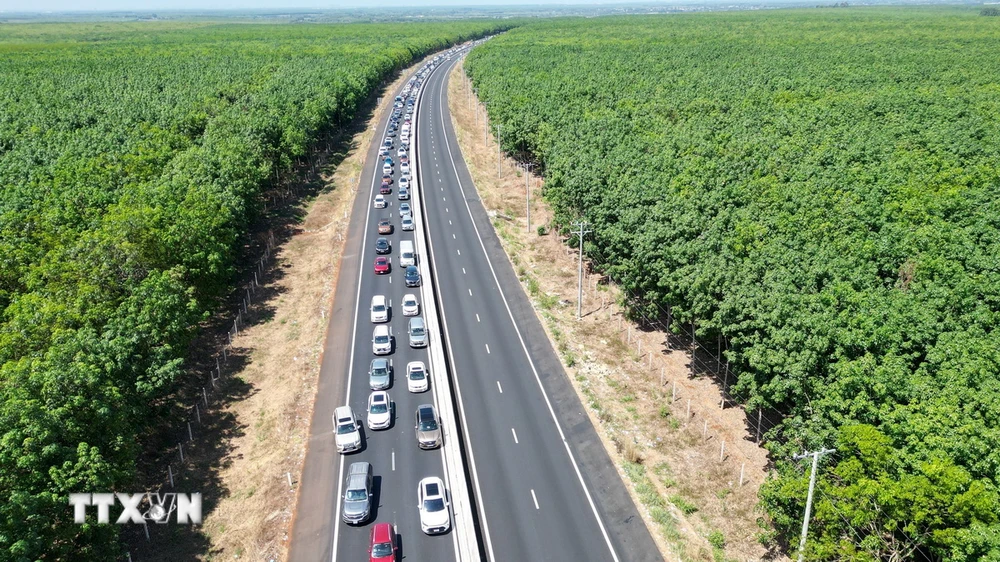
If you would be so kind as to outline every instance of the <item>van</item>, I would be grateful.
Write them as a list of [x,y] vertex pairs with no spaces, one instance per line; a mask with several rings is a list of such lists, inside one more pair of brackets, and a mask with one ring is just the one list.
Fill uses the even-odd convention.
[[409,240],[400,241],[400,265],[403,266],[416,265],[416,255],[414,250],[413,241]]

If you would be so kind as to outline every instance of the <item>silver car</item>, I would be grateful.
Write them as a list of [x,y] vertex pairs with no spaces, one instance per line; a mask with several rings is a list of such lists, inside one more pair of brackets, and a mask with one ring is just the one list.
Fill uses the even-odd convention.
[[390,361],[384,358],[377,358],[372,360],[369,372],[370,389],[375,390],[383,390],[389,388],[391,384],[392,365]]
[[421,347],[426,347],[428,343],[428,337],[426,327],[422,318],[418,316],[410,318],[408,325],[409,345],[414,348]]
[[371,463],[365,462],[355,462],[350,465],[345,484],[342,518],[347,524],[362,524],[368,519],[371,513],[372,484],[373,480]]
[[419,405],[416,411],[415,418],[415,431],[418,447],[422,449],[434,449],[442,444],[440,422],[436,413],[434,406],[430,404]]

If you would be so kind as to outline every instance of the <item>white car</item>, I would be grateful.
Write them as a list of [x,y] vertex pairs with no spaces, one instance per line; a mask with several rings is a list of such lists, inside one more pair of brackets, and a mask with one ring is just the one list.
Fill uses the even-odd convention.
[[392,350],[391,336],[388,325],[379,325],[374,328],[372,340],[372,347],[374,355],[388,355]]
[[400,147],[397,152],[397,156],[400,157],[401,157],[407,154],[407,153],[406,149]]
[[409,179],[406,177],[402,177],[399,181],[399,188],[402,189],[409,189]]
[[399,212],[400,216],[410,216],[412,217],[410,204],[407,202],[403,202],[399,204]]
[[402,300],[402,311],[404,316],[417,316],[419,313],[419,306],[418,301],[415,295],[411,293],[412,294],[405,294]]
[[370,309],[371,323],[380,323],[387,322],[389,318],[388,313],[388,307],[386,299],[384,295],[376,295],[372,297]]
[[418,504],[421,528],[426,534],[438,534],[446,532],[450,529],[450,514],[443,481],[437,477],[428,477],[421,480],[418,485]]
[[369,429],[374,430],[389,428],[391,421],[391,401],[387,392],[383,391],[376,391],[371,393],[368,402],[367,424]]
[[401,220],[401,229],[404,231],[413,231],[415,226],[412,217],[409,215],[405,215]]
[[407,176],[410,172],[410,167],[408,163],[402,163],[400,166],[401,173]]
[[425,364],[421,361],[412,361],[407,364],[406,371],[407,388],[409,392],[414,393],[424,392],[428,390],[429,386],[429,376],[427,372]]
[[382,209],[387,207],[387,199],[382,195],[380,194],[375,196],[374,203],[374,208]]
[[345,453],[361,449],[361,438],[358,420],[350,406],[341,406],[336,408],[333,417],[336,446],[338,453]]

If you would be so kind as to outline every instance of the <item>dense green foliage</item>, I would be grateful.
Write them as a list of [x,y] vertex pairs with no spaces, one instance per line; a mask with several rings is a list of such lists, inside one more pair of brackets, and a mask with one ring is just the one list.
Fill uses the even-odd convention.
[[383,80],[419,55],[497,28],[493,23],[466,22],[446,24],[311,26],[128,24],[2,26],[0,30],[0,343],[0,560],[104,560],[118,553],[115,526],[74,526],[67,493],[126,491],[135,471],[140,437],[151,422],[149,407],[169,393],[182,373],[184,354],[195,327],[226,293],[249,225],[258,214],[264,190],[309,150],[311,142],[352,118],[360,104]]
[[763,488],[762,498],[782,532],[796,543],[808,478],[789,460],[792,453],[836,444],[840,451],[826,460],[820,481],[809,556],[811,560],[1000,559],[997,486],[1000,476],[1000,254],[1000,82],[1000,24],[971,9],[890,9],[879,8],[716,14],[544,22],[518,28],[472,51],[467,68],[494,122],[502,123],[504,150],[530,154],[542,164],[558,225],[583,217],[594,231],[586,252],[634,296],[635,313],[659,317],[671,305],[675,328],[697,319],[698,338],[727,340],[730,363],[740,374],[733,391],[750,409],[775,408],[783,414],[768,440],[780,474]]

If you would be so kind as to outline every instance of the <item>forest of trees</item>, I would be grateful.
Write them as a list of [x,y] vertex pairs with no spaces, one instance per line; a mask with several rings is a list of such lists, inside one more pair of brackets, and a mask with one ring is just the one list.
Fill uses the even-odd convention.
[[797,545],[809,471],[791,456],[804,450],[836,447],[821,465],[806,559],[849,561],[932,560],[967,561],[1000,560],[1000,250],[1000,27],[971,8],[858,8],[546,21],[519,27],[473,50],[465,65],[494,125],[502,124],[503,150],[536,161],[546,177],[545,198],[554,206],[556,227],[584,218],[593,230],[584,248],[591,260],[635,297],[629,304],[636,316],[663,318],[669,306],[675,329],[696,323],[698,338],[712,342],[721,337],[738,381],[731,391],[748,409],[781,413],[766,438],[776,470],[761,491],[761,500],[785,540]]
[[264,192],[306,154],[314,140],[346,123],[383,80],[421,55],[500,28],[496,23],[470,22],[440,24],[293,26],[183,24],[72,24],[4,25],[0,30],[0,272],[0,560],[107,560],[121,553],[114,525],[74,525],[69,492],[130,491],[143,434],[159,421],[154,406],[172,391],[184,373],[185,354],[199,322],[217,307],[231,285],[248,228],[260,215]]

